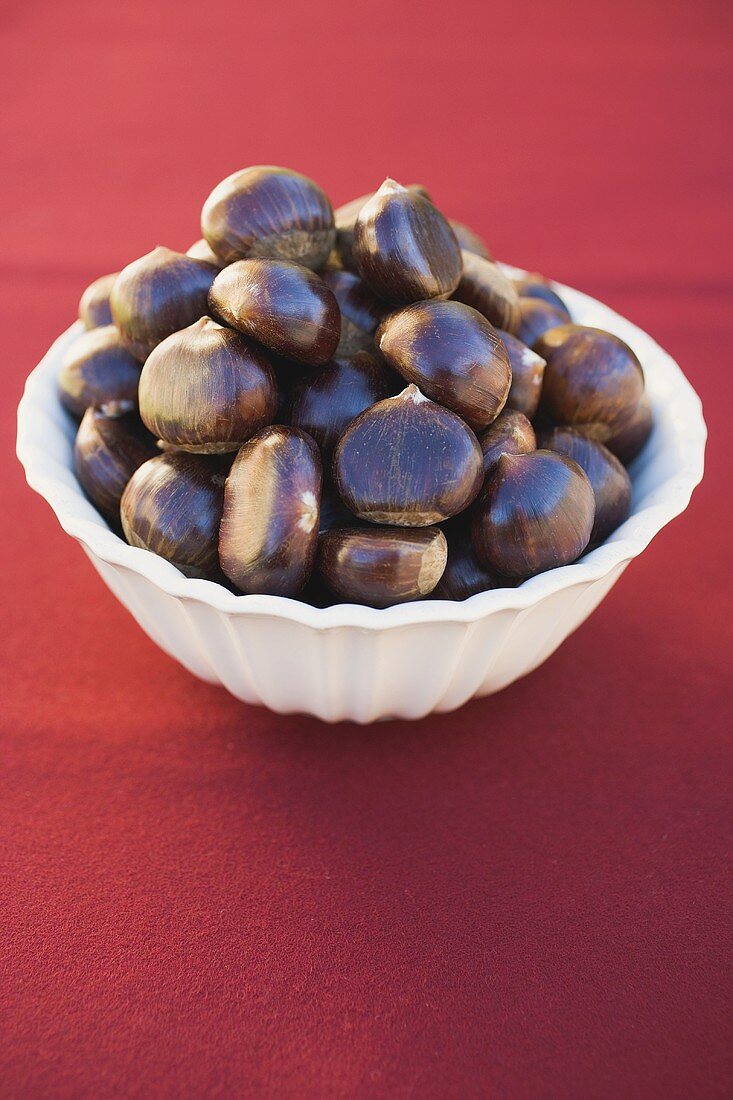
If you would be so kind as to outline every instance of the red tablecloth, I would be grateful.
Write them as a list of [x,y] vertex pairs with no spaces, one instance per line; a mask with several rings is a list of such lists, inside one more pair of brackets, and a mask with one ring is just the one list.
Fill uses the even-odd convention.
[[[6,7],[0,19],[3,159],[0,264],[3,435],[0,809],[2,881],[1,1091],[4,1097],[305,1097],[712,1098],[730,1094],[730,888],[725,861],[730,784],[731,460],[731,5],[722,1],[511,4],[412,2],[265,4],[38,0]],[[336,728],[246,707],[186,674],[144,637],[24,481],[11,453],[15,408],[25,375],[71,318],[86,282],[161,243],[183,249],[198,236],[197,213],[211,185],[236,167],[282,162],[316,177],[339,203],[387,176],[426,183],[445,209],[479,229],[499,256],[586,289],[644,326],[676,356],[703,397],[712,434],[707,475],[688,512],[658,538],[588,623],[539,671],[502,694],[420,723]]]

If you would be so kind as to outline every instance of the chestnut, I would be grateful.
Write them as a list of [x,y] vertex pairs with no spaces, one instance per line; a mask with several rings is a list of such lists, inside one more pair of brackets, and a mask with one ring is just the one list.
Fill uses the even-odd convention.
[[541,433],[540,444],[542,448],[566,455],[573,460],[584,470],[592,486],[595,498],[595,520],[589,543],[589,549],[601,543],[629,517],[631,507],[632,487],[630,477],[622,464],[603,444],[587,438],[573,428],[560,427]]
[[593,529],[595,508],[593,489],[587,476],[580,466],[567,456],[544,450],[538,450],[522,455],[502,455],[489,473],[481,496],[474,509],[472,537],[474,549],[480,561],[486,566],[510,577],[525,578],[575,561],[587,547]]
[[348,425],[364,410],[394,393],[393,377],[385,365],[367,352],[360,352],[350,358],[337,358],[301,383],[294,392],[290,410],[290,423],[310,435],[320,447],[324,459],[329,458]]
[[168,337],[153,350],[145,362],[140,378],[139,393],[140,415],[150,431],[167,443],[191,452],[218,453],[237,450],[243,442],[273,420],[277,406],[276,384],[273,370],[262,352],[238,333],[221,325],[206,316],[192,325]]
[[546,360],[540,410],[556,425],[586,425],[585,433],[604,443],[626,422],[637,407],[644,393],[644,376],[639,360],[629,346],[618,337],[599,329],[573,324],[567,324],[547,331],[537,344],[537,350]]
[[320,538],[318,556],[319,574],[329,589],[343,601],[356,602],[379,608],[419,599],[431,593],[443,573],[447,558],[447,543],[443,533],[437,526],[414,529],[398,529],[394,527],[350,528],[343,527],[328,531]]
[[245,443],[236,457],[226,482],[223,513],[219,539],[219,555],[223,572],[242,592],[294,596],[303,588],[311,573],[317,548],[322,475],[321,462],[316,443],[307,435],[293,427],[269,426]]
[[117,272],[99,277],[88,286],[82,295],[79,304],[79,318],[87,330],[112,324],[112,317],[110,305],[110,293],[119,273]]
[[482,238],[466,225],[453,219],[449,219],[449,223],[462,250],[479,256],[487,260],[492,260],[492,257]]
[[127,483],[138,467],[158,453],[155,439],[147,430],[135,410],[112,416],[99,409],[89,407],[84,414],[77,433],[74,446],[74,461],[77,478],[88,497],[111,526],[119,526],[120,518],[119,509],[121,497]]
[[515,410],[505,409],[494,422],[477,436],[483,452],[484,471],[488,472],[502,454],[525,454],[534,451],[537,445],[534,429],[526,416],[522,413]]
[[112,315],[123,343],[136,358],[144,360],[157,344],[173,333],[191,324],[207,312],[207,295],[217,273],[215,266],[159,246],[151,252],[125,267],[115,281],[110,298]]
[[248,259],[229,264],[214,280],[209,296],[209,306],[217,318],[279,354],[312,366],[324,364],[334,355],[340,336],[340,311],[335,296],[320,277],[302,265],[287,261],[264,259]]
[[512,380],[505,407],[524,413],[530,420],[534,417],[539,405],[545,365],[545,360],[515,336],[499,329],[498,333],[507,351],[512,373]]
[[432,598],[444,600],[462,601],[480,592],[501,588],[516,587],[516,580],[505,577],[484,565],[479,561],[473,548],[470,523],[462,515],[442,526],[448,545],[447,565],[439,581],[432,593]]
[[463,270],[459,283],[453,295],[455,300],[471,306],[484,316],[494,326],[505,330],[511,333],[515,332],[519,322],[519,297],[513,283],[497,264],[478,255],[465,250],[462,252]]
[[186,255],[190,257],[211,264],[220,270],[227,264],[216,255],[204,238],[200,238],[191,245],[186,251]]
[[356,352],[374,350],[374,333],[385,312],[385,306],[372,293],[363,281],[350,271],[329,269],[322,276],[324,282],[334,295],[341,311],[341,331],[339,343],[335,353],[337,357],[351,355]]
[[420,527],[439,522],[464,510],[477,496],[483,480],[482,452],[474,433],[457,415],[425,397],[412,383],[402,393],[377,403],[359,415],[344,432],[334,454],[332,469],[336,486],[344,502],[352,513],[372,523]]
[[392,304],[404,304],[429,298],[450,296],[458,285],[462,270],[461,251],[449,223],[433,204],[421,194],[411,191],[388,178],[359,211],[354,228],[353,243],[353,256],[359,274],[377,296]]
[[506,350],[493,326],[475,309],[456,301],[430,300],[413,304],[388,315],[377,330],[376,339],[379,349],[387,361],[406,381],[415,383],[428,397],[456,413],[474,429],[485,427],[495,419],[505,404],[511,383],[511,370]]
[[219,458],[176,451],[162,454],[148,460],[135,471],[122,494],[120,512],[125,537],[132,546],[146,549],[168,560],[188,577],[203,578],[215,576],[218,570],[217,541],[222,512],[226,462]]
[[321,497],[319,521],[319,535],[336,527],[351,526],[359,526],[360,522],[346,507],[340,497],[331,478],[324,474]]
[[519,298],[519,322],[515,330],[515,335],[525,344],[537,350],[536,345],[545,332],[567,323],[568,319],[567,311],[558,309],[543,299],[530,297]]
[[563,299],[553,290],[549,280],[536,273],[531,273],[513,281],[520,297],[541,299],[553,306],[564,315],[566,322],[572,320]]
[[330,201],[321,188],[310,179],[296,172],[276,166],[253,166],[233,173],[216,186],[204,204],[201,220],[202,234],[213,251],[225,264],[251,257],[293,261],[315,270],[325,263],[335,243],[334,215]]
[[89,406],[97,406],[110,413],[126,411],[136,407],[141,365],[133,355],[122,345],[120,335],[115,326],[107,325],[84,332],[70,346],[63,357],[59,380],[59,396],[64,407],[75,416],[81,417]]
[[[353,237],[356,220],[362,208],[373,196],[374,192],[370,192],[348,202],[335,210],[336,241],[334,253],[329,259],[329,265],[338,261],[338,265],[350,271],[356,271],[356,265],[353,253]],[[425,188],[418,184],[407,185],[407,190],[418,194],[432,202],[430,196]]]
[[[645,393],[635,408],[625,417],[619,425],[614,427],[610,436],[606,439],[605,444],[610,451],[618,457],[623,464],[628,465],[640,452],[651,435],[653,424],[653,416],[649,399]],[[577,430],[592,437],[595,433],[594,426],[577,425]]]

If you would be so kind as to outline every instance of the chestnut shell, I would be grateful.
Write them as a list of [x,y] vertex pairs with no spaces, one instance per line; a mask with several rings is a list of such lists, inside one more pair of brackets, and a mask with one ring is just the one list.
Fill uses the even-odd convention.
[[308,436],[294,427],[268,426],[242,446],[233,464],[226,483],[219,541],[219,554],[223,572],[243,593],[294,596],[303,588],[311,573],[317,548],[322,477],[321,462],[316,443]]
[[352,355],[359,351],[370,351],[374,349],[374,333],[385,312],[385,307],[358,276],[348,270],[335,270],[331,269],[322,274],[323,281],[335,296],[341,313],[341,329],[339,343],[335,353],[336,357]]
[[318,444],[325,459],[329,458],[348,425],[366,409],[394,393],[394,378],[382,362],[368,352],[360,352],[349,358],[337,358],[301,383],[295,390],[290,409],[290,422],[310,435]]
[[108,325],[113,323],[110,305],[110,294],[119,272],[115,272],[98,278],[89,285],[82,295],[79,304],[79,317],[87,330]]
[[535,451],[537,444],[534,430],[528,418],[522,413],[515,410],[505,409],[496,420],[477,436],[483,452],[484,469],[487,473],[502,454],[524,454]]
[[191,324],[207,313],[207,295],[218,271],[215,266],[160,246],[123,269],[113,286],[110,298],[112,315],[123,343],[137,359],[144,360],[157,344],[173,333]]
[[474,429],[485,427],[494,420],[506,403],[511,381],[511,370],[506,350],[494,327],[475,309],[456,301],[429,300],[411,305],[388,315],[377,330],[376,340],[382,354],[390,365],[407,381],[415,383],[428,397],[456,413]]
[[512,373],[512,380],[505,407],[521,412],[530,419],[534,418],[539,405],[546,361],[533,350],[516,337],[502,330],[497,331],[507,351]]
[[480,592],[501,588],[516,587],[516,580],[508,578],[482,564],[478,559],[473,548],[470,522],[461,516],[443,525],[443,531],[447,539],[448,551],[446,567],[437,585],[432,593],[431,598],[445,600],[462,601]]
[[[370,192],[353,199],[335,209],[336,238],[335,251],[329,262],[336,258],[341,266],[350,271],[356,271],[356,264],[353,254],[353,240],[355,223],[360,212],[365,205],[373,196],[375,192]],[[421,195],[432,202],[430,195],[422,185],[416,184],[409,184],[407,190]]]
[[258,165],[235,172],[219,183],[210,194],[203,206],[201,224],[203,236],[213,251],[226,263],[252,257],[293,261],[315,270],[325,263],[335,243],[334,213],[328,197],[316,183],[300,173],[276,166]]
[[444,520],[464,510],[477,496],[483,480],[482,454],[478,441],[469,427],[455,414],[426,398],[413,384],[401,393],[373,405],[354,420],[345,431],[335,451],[332,466],[334,483],[350,512],[372,523],[407,526],[427,526]]
[[547,570],[574,562],[587,547],[594,524],[595,502],[590,481],[579,465],[564,455],[544,450],[538,450],[524,455],[502,455],[488,474],[484,488],[473,514],[473,546],[479,560],[488,567],[510,577],[526,578]]
[[[646,392],[637,405],[618,425],[614,425],[605,441],[606,447],[619,458],[623,464],[629,465],[645,446],[653,430],[653,412]],[[575,425],[577,431],[592,438],[597,436],[597,425]]]
[[319,541],[318,570],[323,581],[342,601],[355,602],[381,608],[422,598],[431,592],[442,575],[447,560],[447,544],[443,532],[437,527],[410,529],[390,527],[362,527],[358,528],[336,528],[325,533]]
[[112,324],[83,332],[65,352],[59,377],[59,396],[64,407],[75,416],[81,417],[87,408],[93,406],[100,407],[111,413],[127,411],[137,406],[141,364],[122,344],[119,332]]
[[630,477],[621,462],[603,444],[587,438],[572,428],[559,427],[541,434],[539,443],[542,448],[566,455],[573,460],[584,470],[592,486],[595,498],[595,520],[589,543],[589,548],[599,545],[628,518],[631,509],[632,487]]
[[341,315],[336,298],[320,277],[305,267],[291,262],[266,259],[247,259],[230,264],[214,280],[209,296],[209,306],[217,318],[279,354],[312,366],[325,364],[334,355],[340,336]]
[[462,251],[468,252],[479,256],[487,260],[492,260],[492,257],[483,239],[468,226],[454,219],[449,219],[449,223],[454,233]]
[[136,410],[111,416],[101,410],[90,407],[85,412],[76,435],[74,447],[74,464],[77,478],[86,494],[98,510],[113,527],[120,527],[120,502],[123,491],[133,474],[144,462],[158,454],[155,438],[146,430]]
[[189,327],[173,334],[156,347],[145,362],[140,379],[139,400],[141,417],[152,433],[166,442],[192,452],[215,453],[237,450],[245,440],[273,420],[277,405],[276,383],[273,371],[263,353],[237,332],[205,317]]
[[131,545],[149,550],[171,562],[187,576],[197,578],[212,578],[218,573],[217,541],[223,503],[224,485],[227,463],[220,458],[173,451],[150,459],[138,468],[127,484],[121,499],[120,512],[125,537]]
[[208,243],[204,238],[200,238],[191,245],[186,251],[186,255],[190,257],[210,264],[221,270],[226,264],[211,248]]
[[520,297],[541,299],[550,304],[565,316],[565,320],[569,322],[571,318],[564,301],[553,289],[546,278],[536,273],[531,273],[514,281]]
[[453,295],[455,300],[471,306],[484,316],[494,326],[512,333],[516,331],[519,320],[519,298],[514,285],[497,264],[478,255],[464,250],[462,254],[463,268],[459,283]]
[[388,179],[360,210],[354,227],[353,256],[360,276],[378,297],[395,304],[404,304],[434,297],[447,297],[456,289],[461,275],[462,264],[460,248],[448,221],[427,198]]
[[519,299],[519,321],[515,331],[516,336],[526,345],[537,350],[536,345],[544,333],[567,323],[568,319],[567,311],[558,309],[543,299],[532,297],[524,297]]

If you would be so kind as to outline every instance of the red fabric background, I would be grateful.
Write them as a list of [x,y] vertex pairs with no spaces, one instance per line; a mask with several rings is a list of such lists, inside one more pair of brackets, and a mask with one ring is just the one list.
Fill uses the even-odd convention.
[[[0,812],[3,901],[0,1092],[6,1097],[309,1097],[710,1098],[730,1095],[730,889],[726,860],[730,781],[730,634],[731,196],[731,5],[721,0],[524,4],[314,0],[301,4],[32,0],[2,7],[0,284],[3,432]],[[247,707],[188,676],[144,637],[24,482],[10,451],[22,379],[71,318],[85,283],[160,243],[184,249],[198,235],[197,212],[211,185],[234,168],[264,161],[291,165],[319,179],[338,203],[392,176],[425,182],[446,210],[476,226],[500,256],[587,289],[649,330],[677,357],[703,397],[711,433],[706,478],[687,513],[658,538],[589,622],[539,671],[502,694],[420,723],[336,728]]]

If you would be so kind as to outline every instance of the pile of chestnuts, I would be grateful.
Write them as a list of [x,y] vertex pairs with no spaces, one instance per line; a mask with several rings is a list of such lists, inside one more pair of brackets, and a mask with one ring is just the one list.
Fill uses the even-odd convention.
[[545,570],[571,563],[605,539],[629,515],[632,485],[625,467],[643,447],[653,427],[642,369],[633,351],[615,335],[573,323],[561,297],[537,274],[512,281],[472,230],[443,216],[424,187],[386,180],[379,189],[335,210],[321,188],[300,173],[259,165],[234,173],[215,188],[202,207],[202,238],[184,254],[160,247],[91,285],[81,297],[80,318],[86,331],[69,347],[60,376],[60,401],[80,422],[74,449],[79,484],[107,521],[132,544],[162,556],[188,576],[215,580],[237,593],[297,597],[320,607],[344,600],[380,607],[427,597],[461,601],[479,591],[515,585]]

